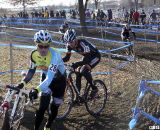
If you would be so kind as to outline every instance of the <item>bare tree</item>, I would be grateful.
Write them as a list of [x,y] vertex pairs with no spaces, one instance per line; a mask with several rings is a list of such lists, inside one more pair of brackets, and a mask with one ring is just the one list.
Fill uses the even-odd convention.
[[79,8],[79,9],[80,23],[82,31],[83,34],[87,34],[88,31],[87,30],[85,21],[86,19],[85,14],[86,8],[87,10],[87,5],[89,0],[86,0],[85,5],[83,1],[84,0],[78,0]]
[[94,0],[95,4],[95,8],[98,9],[98,6],[101,1],[102,0]]
[[40,1],[41,0],[9,0],[9,3],[15,6],[18,5],[22,5],[23,6],[23,10],[24,14],[26,12],[25,9],[26,11],[26,6],[29,5],[33,5]]
[[135,4],[135,9],[137,12],[138,8],[138,0],[134,0]]

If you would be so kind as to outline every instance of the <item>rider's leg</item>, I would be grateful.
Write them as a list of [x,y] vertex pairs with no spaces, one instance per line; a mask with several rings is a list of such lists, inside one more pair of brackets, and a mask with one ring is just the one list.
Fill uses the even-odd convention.
[[100,53],[97,53],[96,57],[95,54],[93,57],[93,55],[89,57],[85,57],[83,60],[83,61],[87,61],[89,63],[84,65],[83,65],[80,70],[80,73],[84,76],[91,86],[93,90],[98,88],[95,86],[94,86],[92,77],[91,73],[91,69],[93,69],[100,61],[101,57]]
[[50,128],[53,121],[57,116],[58,112],[58,109],[60,105],[63,101],[62,99],[56,98],[53,97],[53,100],[51,104],[50,103],[50,108],[49,117],[45,127],[48,128]]
[[53,119],[54,121],[58,113],[58,109],[60,105],[63,101],[63,98],[66,86],[66,77],[62,77],[64,76],[61,77],[54,80],[53,81],[49,87],[52,91],[52,92],[53,99],[50,106],[50,110],[49,117],[48,119],[45,127],[50,128],[53,121]]
[[133,55],[134,51],[133,49],[133,45],[130,45],[128,49],[129,53],[129,55]]
[[[124,41],[122,42],[130,42],[129,39],[130,41],[129,33],[128,33],[124,35],[122,40]],[[127,49],[126,47],[126,55],[131,55],[131,53],[132,47],[130,45]],[[128,45],[128,43],[125,44]]]
[[39,130],[39,128],[43,119],[45,111],[46,111],[48,107],[50,102],[50,97],[52,97],[48,94],[42,93],[40,100],[40,103],[39,108],[36,112],[35,123],[35,130]]
[[80,72],[76,74],[76,86],[79,92],[80,92],[81,88],[81,82],[82,74]]
[[84,76],[91,86],[93,90],[96,89],[98,88],[95,86],[94,86],[92,77],[91,72],[90,73],[91,67],[89,65],[85,65],[81,67],[80,73]]
[[91,94],[90,92],[90,97],[93,98],[94,98],[98,91],[97,85],[96,87],[93,83],[93,81],[92,76],[90,70],[92,68],[88,69],[90,67],[86,67],[90,65],[86,65],[83,67],[82,68],[81,72],[82,74],[86,79],[89,83],[92,89]]

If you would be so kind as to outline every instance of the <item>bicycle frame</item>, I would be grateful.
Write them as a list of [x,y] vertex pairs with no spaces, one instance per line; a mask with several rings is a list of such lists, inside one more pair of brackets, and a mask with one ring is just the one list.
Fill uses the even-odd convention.
[[[26,95],[28,98],[29,92],[30,91],[23,89],[19,89],[15,88],[12,86],[8,86],[7,89],[8,87],[8,91],[3,102],[1,106],[2,110],[1,108],[1,112],[4,110],[9,110],[11,109],[11,112],[9,116],[9,123],[11,128],[13,126],[17,124],[15,122],[13,125],[14,116],[15,118],[16,111],[18,107],[20,100],[25,101],[26,99]],[[16,96],[14,101],[12,109],[10,105],[10,104],[12,100],[14,95]],[[29,104],[29,100],[27,103],[23,102],[26,103],[21,105],[22,109],[27,105]],[[22,113],[23,114],[19,116],[21,116],[17,121],[17,122],[23,118],[24,114]],[[18,92],[18,93],[15,92],[19,91]]]
[[[83,99],[83,97],[81,96],[79,91],[77,87],[76,86],[75,84],[74,86],[73,80],[71,75],[74,74],[80,73],[75,71],[74,71],[70,65],[66,65],[67,67],[67,83],[68,83],[70,87],[72,87],[74,91],[76,94],[77,97],[78,95],[78,98]],[[86,91],[86,88],[85,89]]]
[[[12,110],[10,117],[10,118],[12,121],[15,115],[16,110],[20,100],[24,101],[25,100],[27,95],[29,95],[29,91],[23,89],[18,93],[20,94],[16,94],[16,96]],[[23,118],[23,114],[22,117],[20,118]],[[24,107],[26,106],[21,106]],[[24,105],[26,105],[25,103]]]

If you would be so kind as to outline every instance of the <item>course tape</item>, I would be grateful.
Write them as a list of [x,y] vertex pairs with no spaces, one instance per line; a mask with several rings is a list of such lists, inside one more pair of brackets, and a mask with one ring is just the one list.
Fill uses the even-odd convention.
[[[85,38],[96,40],[110,43],[112,42],[119,43],[124,45],[125,44],[130,44],[130,42],[125,42],[114,40],[104,39],[100,38],[96,38],[83,36]],[[9,28],[21,30],[28,30],[28,31],[32,30],[37,31],[38,29],[22,28],[10,27]],[[50,32],[58,34],[61,34],[62,36],[62,33],[53,31],[48,31]],[[23,38],[22,36],[21,38]],[[25,38],[27,38],[26,36]],[[13,35],[12,34],[12,36],[13,36]],[[20,36],[19,37],[20,39]]]
[[[25,45],[15,44],[10,44],[12,45],[8,44],[0,44],[0,46],[13,46],[14,47],[26,49],[26,48],[29,49],[36,49],[36,46]],[[66,49],[62,48],[56,48],[57,51],[62,52],[66,52]]]
[[[151,35],[160,34],[160,32],[154,31],[143,29],[132,29],[133,31],[134,32],[146,34],[146,35],[149,34]],[[118,30],[118,32],[116,33],[112,32],[107,30],[108,28],[105,30],[104,31],[104,32],[115,35],[119,35],[119,37],[122,29],[123,28],[114,27],[109,29],[116,31]]]
[[[143,28],[145,29],[132,28],[133,31],[136,32],[141,33],[142,32],[148,34],[160,34],[160,32],[159,32],[156,30],[151,29],[147,29]],[[109,29],[117,31],[121,31],[122,29],[122,27],[105,27],[107,28],[104,27],[103,29]],[[105,30],[105,31],[106,31],[107,30]]]
[[160,84],[160,80],[149,80],[145,82],[152,84],[156,84],[159,85]]
[[[33,46],[26,45],[12,44],[0,44],[0,46],[11,46],[19,48],[22,48],[26,49],[26,48],[30,49],[34,49],[37,47]],[[113,73],[111,72],[94,72],[91,74],[96,75],[108,75]],[[127,65],[129,62],[125,62],[127,63],[120,64],[115,68],[118,69],[119,69]],[[66,52],[66,49],[60,48],[56,49],[58,48],[55,49],[58,50],[60,52]],[[106,53],[111,53],[112,50],[109,51],[105,50],[100,50],[101,53],[105,53],[108,52]],[[8,71],[4,72],[0,72],[0,75],[7,73],[10,73],[12,71]],[[17,70],[13,70],[13,72],[19,71]],[[127,57],[126,55],[126,58],[130,58],[130,56]],[[129,45],[126,45],[127,48]],[[115,70],[114,72],[116,72]]]
[[[157,40],[148,39],[140,38],[136,38],[136,40],[140,41],[151,42],[155,42],[159,43],[159,41]],[[119,36],[121,35],[113,32],[105,31],[105,32],[113,35]],[[159,34],[160,34],[160,33],[159,32]]]
[[[125,42],[113,40],[98,38],[97,38],[82,36],[85,38],[96,40],[104,42],[109,42],[107,43],[113,42],[122,44],[126,44],[130,42]],[[136,38],[136,40],[148,42],[154,42],[159,43],[159,41],[157,40],[148,39],[140,38]],[[34,31],[38,31],[38,29],[23,28],[9,27],[8,28],[20,30],[23,30],[32,31],[30,30]],[[120,36],[120,34],[115,33],[107,31],[105,31],[105,32],[118,36]],[[33,38],[19,36],[16,36],[14,37],[27,39],[31,39]],[[49,31],[49,32],[62,35],[63,33],[53,31]],[[1,34],[5,34],[7,33],[3,33]],[[59,44],[60,44],[62,43],[57,43]],[[7,34],[10,35],[12,34]],[[13,34],[12,36],[14,36]],[[56,43],[58,42],[54,42]]]
[[[20,72],[25,71],[23,70],[12,70],[8,71],[0,72],[0,76],[1,75],[13,72],[16,73],[22,73]],[[43,72],[40,70],[36,70],[36,73]],[[28,70],[24,70],[26,71],[27,73]]]
[[[62,24],[54,24],[51,23],[49,24],[50,23],[46,24],[30,23],[18,22],[6,22],[7,25],[17,25],[17,24],[21,25],[25,25],[38,26],[42,26],[46,27],[47,26],[51,26],[59,28],[61,25]],[[139,32],[137,33],[142,32],[148,34],[153,34],[151,35],[160,34],[160,32],[159,32],[155,30],[156,31],[151,31],[151,29],[147,29],[143,28],[144,29],[139,29],[133,28],[132,30],[135,32]],[[97,26],[87,26],[85,27],[89,28],[104,29],[102,30],[106,29],[104,30],[109,29],[121,31],[122,27],[109,27],[101,26],[103,27]],[[80,28],[83,26],[77,25],[70,25],[72,29],[73,28]]]
[[[87,37],[83,36],[86,38],[96,40],[111,43],[109,42],[114,42],[122,44],[130,43],[129,42],[125,42],[113,40],[99,38]],[[159,41],[150,39],[139,38],[135,38],[140,41],[151,42],[155,42],[159,43]],[[9,28],[21,30],[26,30],[31,31],[29,30],[38,31],[38,29],[23,28],[9,27]],[[119,36],[118,35],[120,36],[120,34],[112,33],[114,32],[104,31],[111,34]],[[29,38],[20,36],[16,36],[14,37],[27,39],[31,39],[33,38]],[[62,33],[53,31],[49,31],[56,34],[61,34],[62,36]],[[12,34],[7,34],[10,35]],[[4,32],[3,34],[5,34]],[[59,42],[58,44],[60,44]]]
[[[16,17],[14,18],[0,18],[1,21],[35,21],[33,20],[40,21],[63,21],[61,22],[67,21],[69,22],[80,23],[80,20],[79,19],[67,18],[22,18]],[[121,25],[123,26],[127,23],[117,22],[110,22],[97,20],[91,19],[86,19],[86,21],[84,22],[95,23],[93,22],[98,23],[103,23],[111,25]],[[158,22],[159,23],[160,22],[158,19],[157,21],[153,21],[158,24],[151,24],[139,25],[131,24],[129,25],[135,27],[139,27],[154,26],[159,26]]]
[[[8,71],[0,72],[0,75],[2,75],[13,72],[14,73],[21,73],[23,71],[27,72],[29,70],[12,70]],[[93,76],[98,75],[109,75],[113,73],[111,72],[91,72],[91,73]],[[43,71],[40,70],[36,70],[36,73],[41,73]]]
[[[130,24],[131,27],[140,27],[138,28],[134,28],[132,29],[136,32],[144,32],[150,34],[160,34],[160,32],[159,32],[156,30],[153,28],[157,28],[158,30],[159,26],[159,25],[134,25]],[[5,22],[5,24],[12,25],[10,24],[14,25],[18,25],[17,24],[21,25],[25,25],[40,26],[52,26],[56,27],[55,26],[59,28],[62,25],[60,24],[55,24],[55,23],[53,24],[52,22],[39,24],[37,23],[33,23],[23,22],[25,21],[20,22],[22,20],[18,20],[19,22]],[[88,28],[92,28],[107,29],[112,29],[119,30],[119,31],[123,28],[121,27],[114,27],[114,26],[112,27],[108,26],[110,27],[102,26],[98,26],[92,25],[94,26],[85,26]],[[80,26],[80,24],[79,20],[74,20],[76,19],[70,20],[61,19],[62,22],[63,23],[65,21],[67,21],[75,23],[75,22],[79,24],[77,25],[71,24],[70,26],[73,28],[79,28],[83,26]],[[108,22],[107,26],[108,25],[114,24],[116,25],[120,25],[124,26],[125,25],[124,23],[120,23]],[[94,20],[89,20],[86,22],[91,22],[89,23],[94,24]],[[152,29],[149,29],[145,28],[147,27],[152,27],[150,28]],[[60,23],[58,22],[60,19],[56,19],[58,20],[57,23]],[[49,19],[50,22],[53,19]],[[150,30],[153,29],[151,30],[155,30],[156,31],[152,31]],[[41,19],[44,20],[48,20],[46,19]],[[96,19],[95,22],[96,23],[97,23]],[[150,33],[147,31],[151,31]],[[29,19],[24,19],[27,20]],[[56,20],[55,18],[54,20]],[[79,22],[76,22],[77,21]]]
[[[130,46],[133,46],[135,44],[131,42],[130,44],[114,49],[110,50],[100,50],[99,49],[100,53],[106,53],[104,54],[113,52],[127,48]],[[13,47],[24,48],[36,49],[35,48],[35,46],[23,45],[16,44],[12,44]],[[58,48],[58,51],[62,52],[66,52],[66,49],[60,48]],[[61,42],[55,41],[51,41],[54,43],[59,44],[63,44]],[[0,46],[10,46],[10,44],[0,44]]]

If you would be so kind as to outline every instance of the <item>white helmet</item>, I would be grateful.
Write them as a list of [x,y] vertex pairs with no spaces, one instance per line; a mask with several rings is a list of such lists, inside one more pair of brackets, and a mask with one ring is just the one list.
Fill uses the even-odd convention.
[[49,32],[45,30],[40,30],[39,32],[35,33],[34,38],[34,42],[38,44],[40,43],[41,44],[47,45],[51,43],[52,41],[52,40],[51,36]]
[[74,40],[75,38],[76,40],[76,33],[74,29],[70,29],[66,31],[64,35],[64,41],[66,42],[70,42]]

